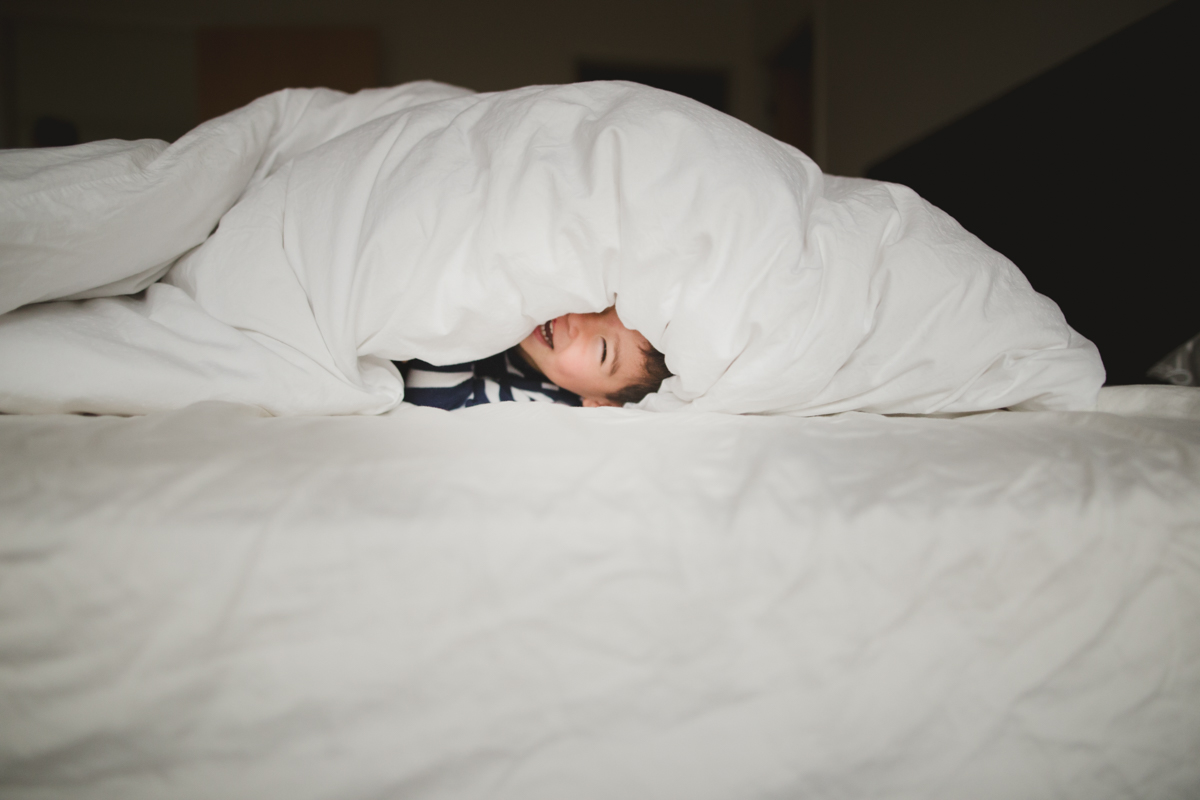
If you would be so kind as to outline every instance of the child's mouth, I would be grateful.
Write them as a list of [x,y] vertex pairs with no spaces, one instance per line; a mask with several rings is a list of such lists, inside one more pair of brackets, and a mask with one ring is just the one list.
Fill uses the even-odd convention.
[[544,323],[541,327],[541,333],[547,345],[553,350],[553,336],[554,320],[551,320]]

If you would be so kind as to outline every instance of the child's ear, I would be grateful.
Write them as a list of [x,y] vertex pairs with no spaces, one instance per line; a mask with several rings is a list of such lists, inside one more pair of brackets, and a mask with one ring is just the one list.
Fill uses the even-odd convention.
[[584,398],[582,401],[582,405],[589,408],[602,407],[606,406],[609,407],[615,407],[618,405],[606,398],[602,399]]

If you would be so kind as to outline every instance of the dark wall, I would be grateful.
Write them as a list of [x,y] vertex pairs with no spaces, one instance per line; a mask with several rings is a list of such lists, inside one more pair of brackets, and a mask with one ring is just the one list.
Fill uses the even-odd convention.
[[1193,288],[1198,262],[1195,238],[1197,125],[1192,119],[1199,95],[1198,0],[1178,1],[869,169],[868,177],[906,184],[959,220],[967,229],[1016,262],[1037,290],[1058,302],[1072,326],[1097,344],[1106,364],[1109,385],[1146,382],[1145,372],[1154,362],[1200,330],[1200,298]]
[[34,122],[44,115],[75,122],[81,141],[109,138],[178,138],[215,111],[284,83],[350,89],[373,83],[393,84],[430,78],[481,91],[577,81],[580,64],[639,71],[683,87],[696,86],[729,113],[754,125],[766,126],[765,81],[755,41],[757,0],[605,0],[601,3],[549,0],[215,0],[0,0],[0,146],[31,147]]

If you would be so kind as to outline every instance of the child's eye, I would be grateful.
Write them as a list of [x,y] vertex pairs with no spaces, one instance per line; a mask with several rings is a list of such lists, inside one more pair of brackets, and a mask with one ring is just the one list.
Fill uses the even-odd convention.
[[602,339],[602,355],[601,362],[602,366],[606,361],[607,353],[607,341]]

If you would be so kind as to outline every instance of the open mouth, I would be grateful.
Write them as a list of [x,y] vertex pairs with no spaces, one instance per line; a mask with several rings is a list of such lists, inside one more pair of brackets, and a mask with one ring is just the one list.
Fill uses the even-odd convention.
[[544,323],[540,327],[542,335],[548,346],[553,350],[553,338],[554,320],[551,320]]

